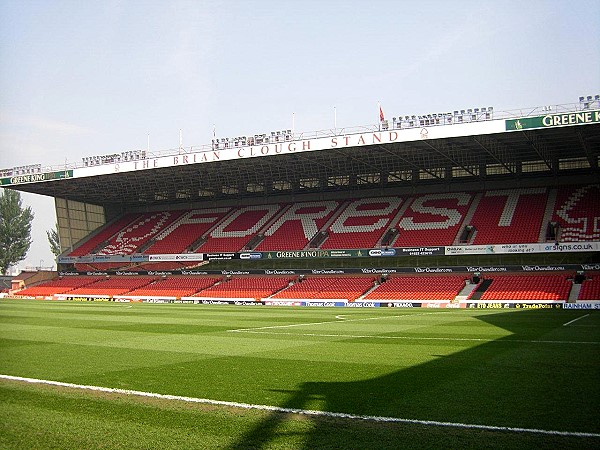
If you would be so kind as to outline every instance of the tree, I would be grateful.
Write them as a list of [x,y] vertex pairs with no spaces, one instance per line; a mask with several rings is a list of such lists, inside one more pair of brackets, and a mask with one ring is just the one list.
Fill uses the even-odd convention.
[[23,208],[20,194],[16,191],[8,189],[3,189],[0,193],[0,274],[5,274],[10,266],[14,265],[25,258],[31,244],[31,226],[34,215],[31,210],[31,207]]
[[47,236],[50,246],[51,251],[55,256],[59,256],[61,253],[61,249],[58,231],[58,224],[56,224],[54,229],[48,230],[46,232]]

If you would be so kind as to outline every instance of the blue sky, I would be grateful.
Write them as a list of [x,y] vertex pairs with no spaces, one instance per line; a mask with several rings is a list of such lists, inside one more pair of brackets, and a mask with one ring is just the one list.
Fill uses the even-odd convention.
[[[376,124],[379,100],[387,117],[487,106],[502,110],[576,102],[579,96],[600,93],[600,2],[596,0],[492,1],[313,0],[163,1],[62,1],[0,0],[0,168],[37,163],[52,165],[80,161],[82,157],[146,148],[149,133],[151,151],[178,147],[181,128],[184,146],[209,144],[215,126],[218,136],[238,136],[291,128],[293,115],[297,132],[332,128],[335,106],[338,127]],[[24,204],[33,206],[35,214],[32,249],[21,267],[47,265],[53,260],[44,232],[54,224],[53,200],[42,196],[23,195]]]

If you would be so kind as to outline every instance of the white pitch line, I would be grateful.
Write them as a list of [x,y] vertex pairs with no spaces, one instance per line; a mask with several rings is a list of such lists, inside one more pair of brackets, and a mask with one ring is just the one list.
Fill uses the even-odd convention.
[[147,397],[191,403],[207,404],[239,408],[251,410],[259,410],[283,413],[346,419],[379,422],[412,424],[443,427],[447,427],[493,431],[501,431],[559,436],[600,438],[600,433],[561,431],[514,427],[496,426],[488,425],[446,422],[429,420],[407,419],[391,417],[362,415],[282,407],[215,400],[140,391],[86,385],[6,375],[0,374],[1,379],[24,382],[35,384],[42,384],[84,390],[143,397]]
[[584,315],[579,317],[568,322],[563,324],[563,326],[567,326],[581,319],[589,316],[591,314],[586,314]]
[[350,338],[394,339],[403,340],[429,340],[452,341],[494,342],[501,343],[531,343],[554,344],[561,344],[578,345],[582,344],[593,345],[600,345],[600,342],[594,341],[571,341],[539,340],[505,339],[501,337],[496,339],[482,338],[462,338],[440,337],[397,336],[379,335],[364,335],[342,334],[308,333],[275,332],[263,331],[257,329],[250,329],[246,330],[229,330],[227,331],[235,332],[257,334],[286,335],[296,336],[317,337]]
[[[281,325],[266,326],[226,330],[232,332],[244,332],[248,331],[272,329],[285,328],[304,326],[320,325],[345,322],[353,322],[375,320],[381,320],[390,318],[411,317],[421,315],[440,314],[435,312],[431,312],[427,313],[407,314],[387,316],[370,317],[366,318],[350,319],[345,319],[333,320],[318,322],[304,323],[300,323]],[[338,319],[339,315],[335,317]]]

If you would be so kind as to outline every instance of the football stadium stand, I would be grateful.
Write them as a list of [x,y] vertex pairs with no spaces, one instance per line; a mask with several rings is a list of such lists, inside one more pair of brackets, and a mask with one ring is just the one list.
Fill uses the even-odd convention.
[[0,187],[54,196],[63,253],[57,258],[59,277],[48,281],[22,281],[12,294],[28,297],[127,299],[158,297],[197,302],[223,299],[264,300],[282,305],[300,300],[333,300],[356,307],[383,302],[436,302],[454,307],[497,302],[554,302],[600,301],[600,204],[599,168],[600,102],[563,105],[560,113],[545,108],[526,113],[509,112],[503,119],[487,110],[482,120],[468,114],[443,115],[449,120],[393,120],[391,130],[380,126],[310,134],[288,132],[281,141],[275,134],[225,141],[186,152],[144,153],[144,158],[99,157],[81,167],[64,167],[30,177],[3,170]]
[[[407,247],[424,246],[446,246],[458,243],[462,231],[469,225],[474,230],[468,244],[544,243],[548,238],[545,232],[551,222],[556,224],[557,235],[551,240],[561,242],[599,240],[600,192],[597,184],[559,189],[555,206],[545,188],[490,190],[477,193],[462,192],[443,194],[430,194],[412,197],[369,197],[342,203],[331,201],[296,203],[283,205],[269,204],[230,209],[222,208],[169,211],[126,216],[109,225],[71,252],[70,256],[98,255],[157,254],[176,254],[190,252],[207,253],[216,252],[301,250],[307,248],[338,249],[361,249],[383,246]],[[108,270],[124,266],[120,263],[78,263],[78,271]],[[392,238],[383,244],[383,237],[393,229]]]

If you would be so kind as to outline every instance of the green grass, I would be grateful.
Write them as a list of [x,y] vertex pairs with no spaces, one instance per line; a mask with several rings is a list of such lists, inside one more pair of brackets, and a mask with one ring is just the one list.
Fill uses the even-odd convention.
[[[0,303],[0,374],[235,402],[376,416],[507,427],[600,434],[600,312],[565,310],[469,310],[239,307],[227,306],[49,302],[4,299]],[[141,398],[0,380],[0,448],[288,448],[292,449],[343,448],[592,448],[600,446],[600,438],[486,430],[403,423],[378,423],[356,420],[296,415]]]

